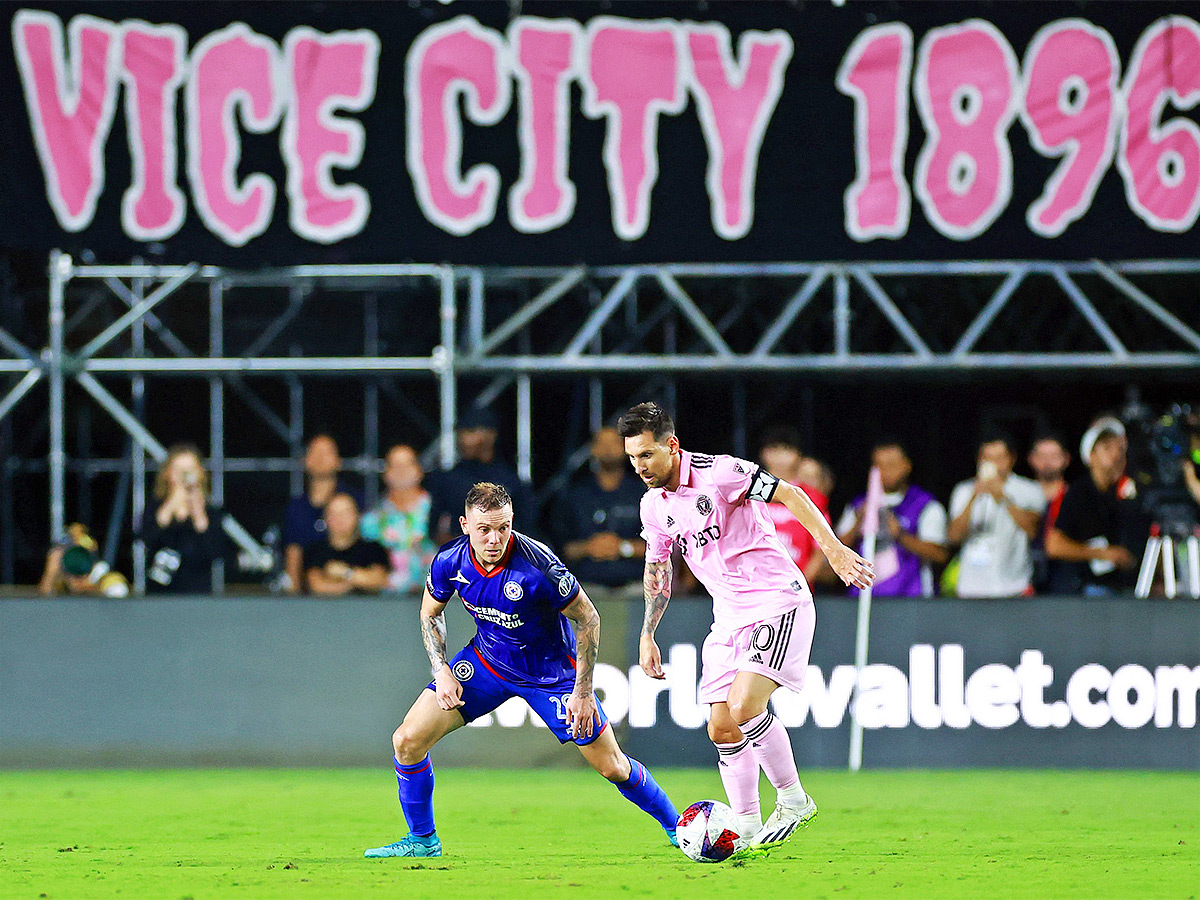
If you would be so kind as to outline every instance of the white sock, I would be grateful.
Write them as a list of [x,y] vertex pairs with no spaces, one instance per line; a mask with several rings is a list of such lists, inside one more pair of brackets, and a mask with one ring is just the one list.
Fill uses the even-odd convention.
[[777,790],[777,803],[784,803],[793,807],[803,807],[809,798],[801,785],[798,781],[795,785]]
[[749,813],[738,816],[741,837],[748,839],[752,838],[762,829],[762,824],[761,815],[757,813]]

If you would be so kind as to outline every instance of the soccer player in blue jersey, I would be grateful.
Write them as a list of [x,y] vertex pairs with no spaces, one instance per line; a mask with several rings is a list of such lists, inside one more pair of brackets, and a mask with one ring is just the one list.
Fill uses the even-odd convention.
[[[443,850],[435,829],[432,800],[434,777],[429,751],[443,736],[493,710],[510,697],[523,697],[562,743],[573,742],[594,769],[617,787],[620,793],[654,818],[674,845],[678,811],[644,765],[622,753],[592,687],[601,623],[596,609],[562,562],[544,545],[513,530],[512,501],[504,486],[479,482],[466,494],[461,536],[443,545],[433,559],[422,602],[420,617],[422,634],[434,675],[392,736],[400,802],[410,833],[397,842],[364,851],[366,857],[437,857]],[[448,663],[444,609],[455,591],[478,624],[475,637]]]

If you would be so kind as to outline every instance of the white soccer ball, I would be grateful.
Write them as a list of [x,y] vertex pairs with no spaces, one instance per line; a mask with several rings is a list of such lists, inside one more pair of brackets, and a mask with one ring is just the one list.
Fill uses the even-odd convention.
[[692,804],[681,815],[677,825],[677,838],[680,850],[692,861],[713,863],[724,861],[746,845],[739,832],[739,823],[732,809],[727,805],[715,800],[703,800]]

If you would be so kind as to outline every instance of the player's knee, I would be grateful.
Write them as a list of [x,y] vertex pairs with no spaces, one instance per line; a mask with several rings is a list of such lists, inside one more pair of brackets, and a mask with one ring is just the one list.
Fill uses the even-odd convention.
[[765,711],[765,707],[747,698],[731,697],[728,702],[730,719],[735,723],[742,724],[754,718]]
[[392,739],[393,747],[396,759],[403,765],[413,765],[422,759],[427,751],[423,741],[419,740],[412,732],[402,724],[393,734]]
[[710,740],[715,744],[727,744],[734,743],[741,739],[740,732],[732,721],[727,722],[710,719],[707,729]]
[[615,784],[619,784],[627,781],[631,773],[630,765],[623,755],[612,755],[594,763],[595,770],[607,780]]

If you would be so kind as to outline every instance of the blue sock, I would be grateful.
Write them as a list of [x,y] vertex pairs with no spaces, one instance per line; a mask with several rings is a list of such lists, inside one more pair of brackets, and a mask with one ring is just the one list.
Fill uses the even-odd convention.
[[395,769],[399,787],[399,800],[411,833],[418,837],[433,837],[435,832],[432,797],[434,786],[434,775],[431,761],[427,753],[423,760],[411,766],[402,765],[394,758]]
[[657,820],[664,829],[674,830],[678,821],[679,813],[664,791],[657,783],[648,769],[636,759],[627,756],[631,767],[631,774],[627,781],[615,785],[622,795]]

